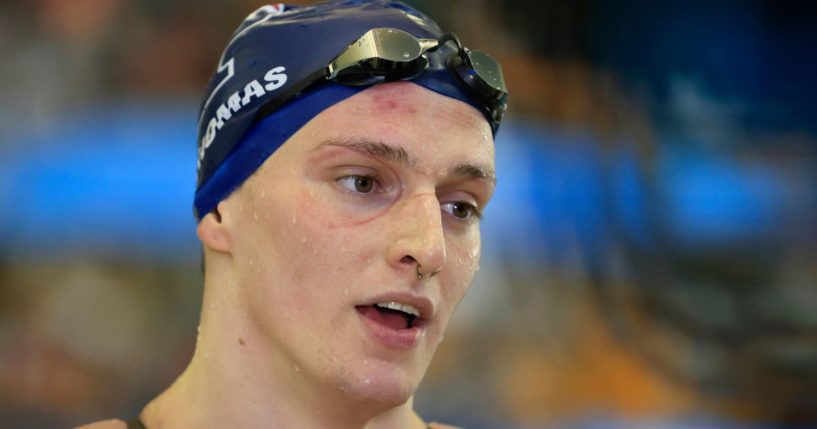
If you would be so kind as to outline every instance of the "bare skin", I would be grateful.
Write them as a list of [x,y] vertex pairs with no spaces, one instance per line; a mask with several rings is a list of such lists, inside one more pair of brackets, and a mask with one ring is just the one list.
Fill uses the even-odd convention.
[[[192,362],[175,383],[145,408],[140,417],[148,428],[281,427],[359,429],[408,429],[429,427],[413,410],[413,394],[425,373],[451,315],[467,291],[479,266],[480,242],[478,211],[483,209],[494,191],[494,148],[489,125],[475,108],[409,82],[374,86],[320,113],[277,150],[252,177],[199,223],[198,234],[205,248],[206,274],[200,333]],[[412,335],[391,335],[365,316],[365,309],[378,301],[405,301],[423,310]],[[105,421],[87,428],[123,428],[122,421]],[[435,277],[419,279],[417,272],[441,271]]]
[[[120,420],[114,419],[112,420],[102,421],[87,425],[82,426],[76,429],[127,429],[126,423]],[[427,424],[429,425],[423,427],[430,429],[461,429],[456,427],[434,422],[432,422]]]

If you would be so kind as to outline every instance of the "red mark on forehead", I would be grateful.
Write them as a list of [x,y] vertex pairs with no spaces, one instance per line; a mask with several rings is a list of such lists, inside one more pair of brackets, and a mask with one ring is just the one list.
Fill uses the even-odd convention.
[[389,113],[393,112],[397,114],[417,114],[417,109],[409,104],[405,103],[400,103],[397,99],[397,94],[390,91],[383,93],[377,93],[371,98],[377,110],[385,113]]
[[404,124],[421,122],[425,127],[433,132],[438,133],[451,129],[460,128],[460,130],[476,130],[490,133],[490,127],[482,114],[475,108],[459,100],[437,93],[412,82],[392,82],[373,86],[365,90],[358,96],[353,97],[354,101],[348,104],[353,114],[360,115],[368,115],[378,118],[377,123],[388,129],[398,123]]

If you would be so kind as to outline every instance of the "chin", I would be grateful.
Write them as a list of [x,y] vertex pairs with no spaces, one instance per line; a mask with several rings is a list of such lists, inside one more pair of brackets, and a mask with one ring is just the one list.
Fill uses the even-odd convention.
[[366,365],[367,371],[358,374],[352,378],[343,377],[343,380],[336,380],[335,386],[344,393],[353,401],[364,403],[368,407],[375,407],[384,410],[398,406],[409,400],[419,385],[422,375],[415,376],[403,368],[380,368],[372,372],[372,368],[378,365]]

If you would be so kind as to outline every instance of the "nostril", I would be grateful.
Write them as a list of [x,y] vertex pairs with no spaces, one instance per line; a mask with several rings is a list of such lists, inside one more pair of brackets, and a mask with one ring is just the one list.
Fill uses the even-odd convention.
[[401,258],[400,262],[403,263],[413,264],[417,262],[415,258],[409,255],[406,255]]

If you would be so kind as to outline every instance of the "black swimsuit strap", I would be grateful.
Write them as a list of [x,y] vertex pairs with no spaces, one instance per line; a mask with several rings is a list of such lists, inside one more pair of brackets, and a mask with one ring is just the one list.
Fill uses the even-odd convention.
[[146,429],[146,428],[142,422],[137,418],[129,420],[126,421],[127,427],[129,429]]
[[[143,423],[137,418],[134,419],[126,421],[127,427],[127,429],[147,429]],[[431,429],[431,428],[430,424],[426,428]]]

